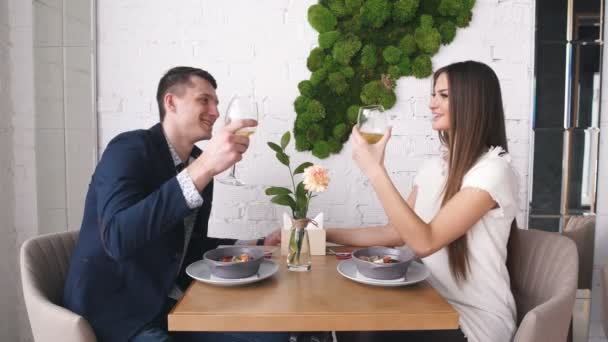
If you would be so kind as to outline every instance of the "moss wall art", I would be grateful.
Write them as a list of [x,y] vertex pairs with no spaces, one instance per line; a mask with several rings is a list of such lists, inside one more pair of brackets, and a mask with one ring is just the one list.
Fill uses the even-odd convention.
[[298,85],[300,95],[295,99],[294,106],[297,114],[293,129],[297,151],[310,151],[318,158],[326,158],[332,153],[339,153],[349,137],[352,127],[356,122],[359,108],[364,105],[381,104],[386,109],[393,107],[397,99],[394,90],[397,80],[401,77],[425,78],[433,73],[431,57],[443,46],[453,41],[458,27],[465,27],[469,25],[475,0],[321,0],[308,8],[308,22],[319,33],[318,46],[311,51],[307,59],[307,67],[311,72],[310,79],[301,81]]

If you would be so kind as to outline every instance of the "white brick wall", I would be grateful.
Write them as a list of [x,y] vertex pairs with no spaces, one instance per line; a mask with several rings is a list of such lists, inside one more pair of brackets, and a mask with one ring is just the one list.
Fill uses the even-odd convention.
[[[100,140],[102,150],[111,138],[121,131],[150,126],[158,121],[154,100],[155,89],[162,73],[173,66],[181,64],[198,66],[210,71],[218,80],[222,112],[232,93],[252,92],[265,100],[259,129],[243,162],[237,164],[237,173],[251,185],[244,188],[232,188],[216,183],[213,217],[211,221],[211,234],[221,236],[256,237],[268,232],[275,227],[284,208],[272,206],[262,190],[268,185],[288,185],[287,170],[276,161],[265,143],[270,140],[277,141],[282,132],[291,129],[295,114],[291,105],[297,94],[297,83],[310,77],[305,64],[310,49],[316,45],[317,35],[306,21],[307,9],[315,0],[214,1],[210,0],[181,1],[179,6],[165,1],[147,1],[125,0],[99,2],[98,23]],[[513,1],[477,0],[471,27],[459,31],[453,43],[441,49],[434,59],[435,67],[456,61],[474,59],[488,63],[495,69],[503,85],[510,144],[522,182],[521,208],[527,207],[527,193],[529,122],[531,104],[534,4],[533,0]],[[397,90],[399,101],[392,110],[394,137],[388,148],[387,166],[400,191],[405,195],[409,192],[414,173],[422,158],[437,153],[437,138],[430,128],[427,104],[430,80],[407,79],[399,82]],[[341,154],[322,161],[317,160],[307,153],[291,154],[295,162],[309,160],[323,164],[330,169],[332,180],[328,191],[313,201],[310,216],[322,210],[329,225],[354,226],[386,222],[385,216],[370,186],[352,162],[348,143]]]

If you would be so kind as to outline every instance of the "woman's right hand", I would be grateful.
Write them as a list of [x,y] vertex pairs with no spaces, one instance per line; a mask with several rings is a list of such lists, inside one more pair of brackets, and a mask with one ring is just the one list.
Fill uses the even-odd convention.
[[384,159],[386,146],[391,136],[392,127],[388,128],[381,140],[374,144],[369,144],[361,135],[356,125],[353,128],[351,136],[353,143],[353,159],[357,164],[358,166],[367,177],[370,178],[380,169],[384,168]]

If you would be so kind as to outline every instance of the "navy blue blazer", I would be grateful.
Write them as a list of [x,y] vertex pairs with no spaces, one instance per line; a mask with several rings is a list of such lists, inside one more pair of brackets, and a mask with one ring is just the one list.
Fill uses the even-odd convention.
[[[95,170],[87,193],[83,220],[78,241],[71,258],[63,296],[64,306],[85,318],[91,324],[99,341],[126,341],[141,328],[161,313],[170,291],[177,281],[184,289],[190,280],[184,273],[185,266],[201,258],[204,252],[221,244],[232,244],[235,240],[207,238],[207,226],[212,203],[213,182],[202,191],[204,202],[197,215],[192,236],[186,252],[182,268],[178,270],[184,244],[184,218],[191,213],[176,178],[176,170],[161,125],[157,124],[149,129],[132,131],[120,134],[110,142]],[[192,157],[197,157],[202,152],[195,145]]]

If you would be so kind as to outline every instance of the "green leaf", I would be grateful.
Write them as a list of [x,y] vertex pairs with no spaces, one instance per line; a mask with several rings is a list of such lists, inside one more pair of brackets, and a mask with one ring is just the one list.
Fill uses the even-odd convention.
[[289,157],[288,155],[282,152],[277,152],[276,155],[277,159],[283,164],[289,167],[290,162]]
[[307,192],[305,189],[304,184],[305,183],[301,182],[297,184],[296,191],[296,196],[295,194],[296,199],[297,207],[296,205],[297,210],[295,210],[299,213],[299,217],[305,217],[307,213],[305,212],[307,208],[308,204]]
[[289,189],[284,187],[270,187],[265,190],[265,194],[268,195],[287,195],[292,193],[293,192]]
[[304,162],[295,169],[293,173],[294,173],[294,175],[298,174],[303,173],[306,168],[311,166],[314,164],[309,162]]
[[296,197],[298,201],[305,200],[306,200],[307,190],[306,190],[303,182],[302,181],[298,183],[296,190]]
[[279,205],[288,206],[294,211],[296,210],[296,204],[293,198],[289,195],[277,195],[271,199],[271,202]]
[[284,133],[284,134],[281,138],[281,145],[282,149],[286,149],[285,148],[289,143],[291,136],[290,132],[288,131]]
[[283,151],[283,149],[278,145],[277,144],[272,142],[267,142],[268,146],[273,150],[278,153],[282,153]]

